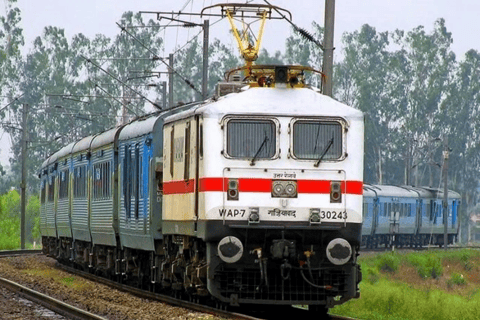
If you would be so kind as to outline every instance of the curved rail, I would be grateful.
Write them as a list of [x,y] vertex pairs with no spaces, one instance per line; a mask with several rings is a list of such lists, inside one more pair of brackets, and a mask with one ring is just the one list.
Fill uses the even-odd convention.
[[59,300],[53,298],[46,295],[30,289],[12,281],[0,277],[0,285],[20,295],[25,298],[53,311],[70,319],[83,320],[107,320],[104,318],[67,304]]

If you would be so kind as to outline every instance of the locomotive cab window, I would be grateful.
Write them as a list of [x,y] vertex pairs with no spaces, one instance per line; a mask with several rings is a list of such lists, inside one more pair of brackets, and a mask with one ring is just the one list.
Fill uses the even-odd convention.
[[232,119],[228,121],[227,126],[226,143],[227,157],[242,159],[271,159],[275,157],[277,151],[276,142],[277,144],[276,130],[276,126],[275,122],[271,120],[255,119]]
[[296,120],[293,124],[293,133],[292,137],[293,151],[293,157],[297,159],[308,160],[340,160],[343,155],[343,128],[340,121],[312,120]]

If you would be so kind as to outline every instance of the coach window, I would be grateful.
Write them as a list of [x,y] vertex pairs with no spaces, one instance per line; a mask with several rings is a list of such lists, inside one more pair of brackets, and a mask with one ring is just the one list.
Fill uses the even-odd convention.
[[339,160],[343,154],[343,129],[341,123],[337,121],[300,120],[296,120],[293,125],[293,154],[294,158],[308,160]]
[[94,177],[93,178],[94,182],[93,191],[93,198],[96,200],[106,200],[110,198],[111,191],[110,190],[110,162],[104,162],[93,165],[93,173]]
[[41,182],[41,204],[44,204],[46,199],[46,181],[43,179]]
[[85,198],[86,196],[86,166],[80,166],[75,168],[74,167],[73,188],[74,198]]
[[139,149],[138,145],[135,146],[134,157],[134,164],[135,164],[133,172],[134,192],[133,191],[135,210],[135,218],[138,219],[139,217],[139,198],[140,184],[139,186],[140,180],[140,167],[141,169],[140,160],[140,156]]
[[227,135],[226,148],[228,157],[242,159],[272,159],[276,153],[276,126],[273,120],[264,120],[236,119],[228,120],[227,127]]
[[54,176],[50,176],[49,178],[48,195],[48,202],[53,202],[54,200],[55,182],[55,178]]
[[131,205],[130,207],[131,199],[131,192],[132,188],[131,183],[131,154],[130,148],[127,144],[124,147],[123,171],[123,194],[124,206],[127,219],[130,219],[131,215]]
[[67,169],[60,172],[59,194],[59,199],[63,199],[68,198],[68,190],[69,170]]

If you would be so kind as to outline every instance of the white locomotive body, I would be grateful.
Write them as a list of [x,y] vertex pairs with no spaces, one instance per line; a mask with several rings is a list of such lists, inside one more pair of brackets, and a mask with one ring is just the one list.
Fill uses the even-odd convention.
[[[357,295],[360,275],[355,262],[361,236],[363,180],[363,116],[361,112],[308,88],[251,88],[239,93],[230,94],[214,102],[204,104],[166,118],[164,126],[163,191],[163,237],[181,235],[199,238],[205,245],[208,264],[208,290],[221,301],[233,303],[316,304],[335,304],[333,297],[341,296],[347,300]],[[301,279],[302,265],[308,274],[307,265],[312,269],[325,269],[306,281]],[[304,283],[292,290],[287,280],[281,277]],[[272,283],[283,288],[281,295],[273,289]]]

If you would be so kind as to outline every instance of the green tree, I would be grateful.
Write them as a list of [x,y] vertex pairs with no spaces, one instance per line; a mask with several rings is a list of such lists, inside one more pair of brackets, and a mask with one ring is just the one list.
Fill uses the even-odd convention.
[[[405,62],[407,67],[403,67],[399,75],[404,85],[399,91],[406,99],[405,108],[398,109],[401,113],[402,134],[405,138],[409,134],[417,143],[417,149],[415,162],[419,164],[417,168],[421,171],[415,175],[416,184],[430,184],[433,168],[430,164],[433,159],[439,159],[441,150],[439,147],[436,154],[432,152],[432,138],[436,138],[442,135],[450,135],[447,129],[449,120],[445,118],[445,110],[442,106],[450,89],[456,65],[455,54],[451,51],[452,35],[447,30],[444,19],[440,19],[435,22],[432,34],[427,34],[422,25],[407,33],[399,31],[394,33],[394,43],[400,46],[399,59]],[[421,172],[429,171],[430,174],[421,176]],[[434,181],[434,186],[439,184]]]
[[392,99],[388,94],[387,81],[389,74],[390,54],[387,49],[389,44],[388,32],[379,33],[372,27],[368,25],[363,25],[360,31],[343,34],[344,54],[344,60],[338,64],[335,70],[335,96],[341,101],[363,111],[366,117],[365,128],[365,182],[384,182],[386,159],[388,157],[393,140],[388,125],[395,120],[395,112],[391,112],[396,106],[392,103]]
[[17,191],[11,189],[11,191],[1,196],[0,197],[0,250],[10,250],[20,248],[20,197]]
[[28,202],[26,206],[25,231],[26,229],[26,242],[33,243],[34,241],[38,244],[42,243],[41,242],[40,225],[40,200],[38,195],[33,195],[28,198]]

